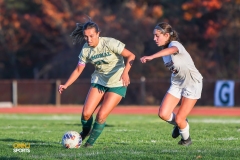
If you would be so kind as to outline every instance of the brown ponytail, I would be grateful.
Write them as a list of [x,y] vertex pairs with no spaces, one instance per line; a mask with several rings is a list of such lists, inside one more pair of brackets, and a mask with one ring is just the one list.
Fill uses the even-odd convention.
[[80,23],[76,23],[76,27],[75,29],[70,35],[73,39],[73,44],[75,45],[77,43],[82,43],[84,39],[84,30],[91,28],[95,28],[96,32],[100,32],[100,30],[98,26],[95,22],[92,21],[90,17],[88,17],[88,21],[87,22],[82,24]]

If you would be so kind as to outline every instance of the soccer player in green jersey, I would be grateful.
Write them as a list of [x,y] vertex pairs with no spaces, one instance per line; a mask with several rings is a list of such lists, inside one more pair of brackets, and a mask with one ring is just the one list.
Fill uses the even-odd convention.
[[[192,59],[190,55],[186,50],[184,46],[178,41],[178,33],[167,23],[163,22],[156,25],[153,32],[154,36],[154,40],[158,46],[162,48],[160,51],[150,56],[145,56],[140,59],[142,63],[146,63],[146,62],[156,58],[162,57],[165,65],[171,72],[171,85],[164,98],[159,109],[159,113],[158,114],[160,118],[175,126],[172,133],[172,137],[176,138],[181,134],[181,139],[177,144],[187,146],[192,144],[189,131],[189,124],[186,119],[188,115],[198,100],[201,96],[202,88],[202,80],[203,78],[199,71],[196,68]],[[179,109],[177,113],[173,113],[174,108],[176,107],[180,100],[181,98],[181,103]]]
[[[106,119],[110,113],[118,104],[125,95],[126,94],[127,86],[130,84],[129,71],[135,58],[134,54],[125,48],[125,44],[116,39],[108,37],[100,37],[100,31],[98,25],[90,19],[85,23],[81,24],[77,23],[76,29],[72,33],[73,40],[74,44],[79,42],[80,43],[84,40],[86,41],[79,55],[79,60],[78,64],[76,68],[72,73],[69,78],[64,85],[59,85],[59,92],[60,94],[72,84],[81,74],[85,67],[86,63],[91,63],[95,66],[95,70],[91,77],[91,86],[90,88],[84,104],[81,119],[82,126],[82,130],[81,135],[83,140],[89,135],[88,139],[84,145],[84,147],[92,147],[94,143],[102,132],[105,126]],[[92,128],[93,118],[93,113],[101,102],[101,105],[96,116],[95,121]],[[124,58],[126,59],[126,63],[124,62]]]

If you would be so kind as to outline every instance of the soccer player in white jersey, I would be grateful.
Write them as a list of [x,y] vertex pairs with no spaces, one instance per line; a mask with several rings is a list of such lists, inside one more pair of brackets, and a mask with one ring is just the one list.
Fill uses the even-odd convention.
[[[202,80],[203,78],[199,71],[197,70],[191,57],[182,44],[178,42],[178,33],[167,23],[163,22],[156,25],[153,32],[154,38],[155,43],[156,42],[157,46],[161,47],[160,51],[150,56],[145,56],[139,59],[142,63],[146,63],[146,62],[156,58],[162,57],[165,65],[171,72],[171,85],[166,94],[160,106],[158,114],[159,117],[174,126],[172,134],[172,138],[176,138],[181,134],[181,139],[177,144],[187,146],[192,144],[189,131],[189,124],[187,120],[187,117],[199,98],[201,97],[202,87]],[[181,100],[178,112],[175,114],[173,111],[180,101]]]
[[[95,66],[95,70],[91,77],[91,86],[87,96],[84,104],[81,118],[82,128],[81,136],[83,140],[89,135],[88,139],[84,145],[84,147],[92,147],[94,143],[102,132],[105,126],[106,119],[112,110],[116,107],[123,97],[125,97],[127,86],[130,84],[129,71],[135,58],[134,54],[125,48],[125,44],[113,38],[107,37],[99,37],[100,31],[98,25],[90,19],[86,23],[82,24],[77,23],[76,29],[72,33],[73,40],[74,44],[78,42],[80,43],[84,40],[86,41],[79,55],[79,60],[78,64],[76,68],[72,73],[69,78],[64,85],[59,85],[59,92],[60,94],[72,84],[81,74],[85,67],[86,63],[91,63]],[[102,103],[96,117],[95,121],[92,128],[93,118],[93,113],[100,103]],[[126,63],[124,62],[124,58],[126,59]]]

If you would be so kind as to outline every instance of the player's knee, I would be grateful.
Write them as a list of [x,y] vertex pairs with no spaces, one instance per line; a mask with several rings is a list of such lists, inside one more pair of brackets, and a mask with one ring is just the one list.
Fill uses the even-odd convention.
[[83,112],[82,115],[82,119],[87,120],[89,120],[91,116],[91,113]]
[[98,114],[96,117],[96,121],[101,124],[103,124],[106,120],[106,116],[101,114]]
[[167,113],[163,111],[159,111],[158,115],[161,119],[166,121],[167,120],[169,119],[169,114],[167,114]]
[[178,126],[181,126],[182,123],[185,123],[186,119],[187,118],[177,115],[176,114],[175,121]]
[[96,121],[97,122],[100,124],[102,124],[107,120],[102,118],[97,118]]

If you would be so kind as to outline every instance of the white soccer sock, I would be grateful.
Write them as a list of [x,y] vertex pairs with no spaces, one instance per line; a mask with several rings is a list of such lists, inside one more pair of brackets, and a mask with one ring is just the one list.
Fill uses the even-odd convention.
[[181,136],[183,140],[187,140],[188,139],[190,134],[189,133],[189,127],[190,129],[188,122],[187,125],[184,129],[179,129],[180,133]]
[[170,119],[165,122],[169,122],[167,123],[174,125],[177,125],[175,121],[175,114],[173,113],[171,113]]

